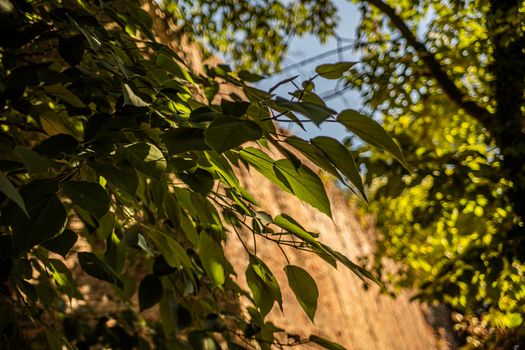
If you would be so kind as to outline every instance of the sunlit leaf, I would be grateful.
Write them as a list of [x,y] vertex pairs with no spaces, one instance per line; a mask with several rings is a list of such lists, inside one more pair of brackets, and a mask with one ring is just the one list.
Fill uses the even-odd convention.
[[202,264],[209,278],[211,279],[214,286],[219,286],[225,283],[227,270],[223,249],[210,235],[205,232],[201,232],[199,240],[199,251]]
[[310,275],[310,274],[300,267],[293,265],[287,265],[284,269],[290,286],[301,306],[312,322],[313,322],[317,308],[317,301],[319,294],[315,280]]
[[337,116],[337,120],[346,127],[366,142],[372,145],[385,150],[389,152],[408,169],[408,166],[405,161],[404,157],[400,148],[379,124],[371,118],[363,115],[355,110],[348,109],[343,111]]
[[345,73],[356,63],[354,62],[339,62],[337,63],[332,63],[324,64],[317,66],[315,70],[318,74],[324,78],[329,79],[338,79],[342,78]]

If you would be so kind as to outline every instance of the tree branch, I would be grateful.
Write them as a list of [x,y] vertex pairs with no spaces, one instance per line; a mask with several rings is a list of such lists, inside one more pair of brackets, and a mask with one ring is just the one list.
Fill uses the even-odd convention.
[[493,129],[493,119],[491,113],[473,101],[458,88],[448,75],[434,55],[427,49],[425,45],[418,40],[415,35],[400,16],[396,13],[395,9],[381,0],[364,0],[374,6],[386,15],[392,23],[400,32],[403,37],[407,42],[417,53],[419,57],[424,63],[443,90],[449,97],[453,101],[468,114],[480,122],[486,128],[491,132]]

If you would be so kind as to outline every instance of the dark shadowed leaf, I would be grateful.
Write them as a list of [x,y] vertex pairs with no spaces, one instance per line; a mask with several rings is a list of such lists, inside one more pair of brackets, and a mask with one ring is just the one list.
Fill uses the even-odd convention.
[[0,191],[5,194],[8,198],[14,202],[23,210],[25,214],[29,216],[23,198],[6,176],[2,173],[0,173]]
[[106,214],[109,209],[110,199],[104,188],[99,184],[94,182],[78,181],[71,181],[65,183],[63,186],[63,191],[73,202],[73,204],[92,214],[98,219],[102,218]]
[[126,258],[126,242],[113,231],[106,239],[106,251],[104,255],[104,261],[117,273],[122,273],[124,266]]
[[62,256],[62,257],[66,258],[69,251],[73,246],[76,242],[78,238],[76,233],[69,229],[65,229],[61,234],[43,243],[41,245],[50,251]]
[[233,117],[238,118],[242,117],[246,112],[248,109],[250,105],[250,103],[245,101],[230,101],[223,99],[221,102],[221,110],[225,115]]
[[246,142],[257,140],[262,137],[262,129],[258,124],[252,121],[239,119],[230,117],[222,117],[214,120],[204,132],[206,143],[219,153],[223,152],[241,145]]
[[170,129],[161,136],[162,141],[164,142],[170,155],[174,155],[189,151],[199,151],[211,149],[205,142],[203,129],[184,127],[179,128]]
[[22,161],[25,167],[30,174],[37,177],[41,176],[48,175],[51,171],[57,164],[53,161],[43,157],[36,152],[27,148],[18,146],[15,148],[15,152]]
[[315,124],[320,125],[324,121],[337,113],[335,111],[325,106],[310,102],[302,101],[304,102],[294,102],[278,97],[277,96],[275,103],[280,106],[303,115],[314,122]]
[[215,111],[208,107],[201,107],[194,110],[190,113],[190,121],[196,122],[200,122],[211,121],[218,117],[224,116],[223,115],[223,114]]
[[77,65],[81,60],[85,50],[85,38],[81,35],[76,35],[69,38],[60,38],[58,50],[62,58],[72,67]]
[[309,142],[298,137],[294,136],[286,137],[286,142],[304,155],[321,168],[334,176],[343,182],[343,178],[331,162],[325,155],[323,152]]
[[138,294],[139,300],[139,306],[141,312],[152,307],[159,302],[162,297],[163,291],[163,286],[159,278],[153,275],[146,275],[142,280],[139,286]]
[[29,218],[20,210],[13,215],[13,222],[12,226],[13,232],[13,244],[16,252],[20,253],[30,249],[34,246],[43,242],[62,232],[65,226],[67,216],[65,209],[59,199],[54,193],[37,192],[29,189],[27,191],[23,190],[22,195],[27,206],[27,210],[29,214]]
[[110,184],[115,186],[126,192],[134,198],[136,193],[139,181],[136,171],[130,166],[127,167],[123,166],[118,167],[114,165],[107,162],[92,162],[88,164],[97,172],[97,173],[105,178]]
[[49,139],[44,140],[38,145],[33,150],[42,155],[48,157],[53,157],[53,158],[61,156],[62,154],[72,152],[78,145],[78,141],[72,136],[68,134],[59,134],[51,136]]
[[203,195],[208,194],[213,188],[214,183],[214,179],[211,173],[205,170],[199,168],[192,173],[179,173],[177,176],[189,186],[193,190]]
[[125,286],[122,281],[116,273],[93,253],[85,252],[79,252],[78,257],[80,265],[85,272],[89,275],[100,280],[106,281],[117,286],[117,287],[121,289]]

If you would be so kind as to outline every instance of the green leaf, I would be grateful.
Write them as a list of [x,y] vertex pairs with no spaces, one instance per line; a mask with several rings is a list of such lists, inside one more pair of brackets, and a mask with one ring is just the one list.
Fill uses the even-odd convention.
[[0,173],[0,191],[5,194],[8,198],[17,204],[24,212],[27,216],[29,216],[23,198],[6,176],[2,173]]
[[153,275],[146,275],[142,280],[139,286],[138,292],[139,304],[140,310],[141,312],[152,307],[160,301],[162,297],[163,293],[163,286],[159,278]]
[[333,175],[341,181],[343,181],[343,178],[331,162],[322,151],[307,141],[302,139],[295,136],[291,136],[286,138],[286,142],[304,155],[314,163],[322,169]]
[[258,124],[252,121],[239,119],[231,117],[222,117],[214,120],[205,131],[205,142],[219,153],[239,146],[245,142],[257,140],[262,137],[262,129]]
[[282,214],[274,217],[273,223],[300,238],[304,241],[309,243],[317,247],[321,247],[320,245],[310,233],[303,228],[294,220],[286,214]]
[[152,144],[144,142],[138,142],[124,147],[119,150],[119,156],[129,161],[136,169],[149,176],[154,177],[159,177],[166,169],[167,163],[161,150]]
[[271,310],[273,306],[274,302],[274,298],[271,292],[267,286],[259,279],[253,268],[250,263],[247,267],[245,274],[247,283],[252,293],[253,298],[255,305],[259,308],[262,315],[267,315]]
[[15,148],[15,152],[22,161],[25,167],[30,174],[36,176],[49,174],[51,170],[55,167],[56,163],[48,159],[43,157],[36,152],[24,147],[18,146]]
[[64,258],[66,258],[67,254],[77,241],[78,237],[76,233],[69,229],[65,229],[61,234],[43,243],[42,242],[42,246],[52,252],[62,256]]
[[325,191],[323,183],[315,173],[304,165],[302,165],[297,169],[287,160],[277,160],[274,165],[274,171],[281,180],[286,180],[293,194],[299,199],[303,200],[327,215],[331,217],[332,215],[329,201]]
[[50,85],[43,88],[46,93],[53,96],[58,98],[68,103],[72,106],[78,108],[82,108],[86,107],[84,103],[74,94],[62,85],[58,84],[54,85]]
[[75,281],[71,272],[67,266],[61,261],[56,259],[48,259],[50,260],[45,264],[51,269],[53,278],[60,289],[66,293],[70,298],[83,298],[80,294],[77,289]]
[[178,268],[190,268],[191,264],[190,260],[184,249],[176,239],[169,235],[152,227],[148,226],[143,226],[146,230],[146,232],[149,237],[154,243],[157,249],[159,250],[166,261],[171,267]]
[[180,173],[176,175],[183,181],[194,191],[204,195],[208,194],[213,188],[214,183],[214,179],[211,173],[205,170],[198,168],[192,173]]
[[164,142],[170,155],[174,155],[189,151],[199,151],[208,150],[211,148],[205,143],[204,130],[197,128],[182,127],[180,128],[170,129],[161,136],[162,141]]
[[69,154],[73,153],[78,145],[78,141],[72,136],[68,134],[58,134],[50,137],[44,140],[32,149],[41,155],[47,157],[58,158],[62,158],[64,154],[70,153]]
[[228,116],[237,118],[241,118],[247,111],[250,106],[250,103],[245,101],[231,101],[224,99],[221,102],[221,109],[222,113]]
[[126,245],[124,240],[119,238],[119,237],[114,231],[106,238],[106,244],[107,248],[104,257],[104,261],[117,273],[122,273],[124,267],[126,256]]
[[253,147],[247,147],[239,152],[242,158],[246,161],[264,176],[284,190],[293,194],[298,198],[308,203],[329,216],[331,216],[330,204],[323,185],[319,177],[308,168],[302,164],[297,170],[290,161],[283,159],[276,162],[265,153]]
[[100,280],[106,281],[117,286],[118,288],[123,289],[124,285],[122,281],[116,273],[93,253],[85,252],[79,252],[78,257],[80,265],[85,272],[89,275]]
[[408,166],[405,161],[404,157],[400,148],[379,124],[371,118],[363,115],[355,110],[348,109],[341,112],[337,117],[337,121],[342,124],[366,142],[372,145],[390,152],[403,166],[409,170]]
[[346,350],[346,348],[341,345],[318,336],[314,335],[310,335],[309,340],[329,350]]
[[135,197],[139,182],[137,174],[135,170],[129,165],[126,167],[122,166],[118,167],[108,162],[89,162],[90,167],[94,169],[96,173],[104,177],[110,184],[127,193],[133,198]]
[[237,74],[240,79],[246,82],[257,82],[261,80],[265,79],[265,77],[252,73],[246,70],[242,70],[237,73]]
[[143,100],[137,95],[135,93],[131,88],[129,84],[124,84],[122,85],[124,100],[124,104],[127,105],[131,105],[139,107],[144,107],[149,105],[148,103]]
[[211,121],[218,117],[222,117],[224,115],[223,114],[215,111],[208,107],[200,107],[198,108],[193,110],[190,114],[189,120],[195,122],[202,122]]
[[328,79],[339,79],[343,77],[344,73],[345,73],[357,62],[349,62],[341,62],[330,64],[323,64],[316,67],[315,71],[322,77]]
[[352,155],[347,148],[338,141],[332,138],[324,136],[319,136],[311,140],[312,144],[318,148],[324,155],[328,159],[332,162],[338,170],[354,184],[366,201],[366,196],[359,171]]
[[73,204],[92,214],[98,219],[102,218],[106,214],[109,209],[110,199],[104,188],[99,184],[94,182],[78,181],[71,181],[65,183],[62,188],[64,193],[73,201]]
[[199,239],[199,254],[203,266],[206,273],[211,280],[214,286],[219,286],[225,283],[226,277],[226,261],[223,249],[210,235],[203,231],[201,231]]
[[260,307],[262,313],[266,315],[270,310],[276,300],[282,309],[282,297],[280,288],[276,278],[266,264],[254,255],[250,255],[250,263],[247,268],[246,273],[247,282],[253,294],[255,303]]
[[290,110],[301,114],[313,121],[317,125],[319,125],[326,120],[337,113],[335,111],[325,106],[310,102],[302,101],[304,102],[294,102],[278,97],[275,100],[275,102],[278,106],[286,108]]
[[63,231],[67,217],[65,209],[57,196],[53,193],[37,193],[34,191],[23,191],[22,196],[27,204],[27,210],[29,214],[29,219],[23,212],[14,215],[12,227],[13,231],[13,244],[16,252],[19,253],[29,250],[34,246],[48,240]]
[[317,307],[318,289],[314,279],[303,269],[294,265],[288,265],[284,268],[288,281],[289,285],[303,309],[313,323]]

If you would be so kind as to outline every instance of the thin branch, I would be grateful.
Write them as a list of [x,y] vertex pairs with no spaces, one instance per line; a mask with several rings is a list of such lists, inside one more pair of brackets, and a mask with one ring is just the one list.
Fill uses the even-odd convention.
[[439,84],[443,90],[449,97],[453,101],[468,114],[477,120],[491,132],[493,129],[493,118],[490,112],[473,101],[465,94],[461,91],[448,75],[434,55],[428,50],[424,44],[419,41],[404,21],[390,5],[381,0],[364,0],[377,8],[387,16],[395,27],[399,30],[401,34],[407,42],[417,53],[419,57],[425,64],[435,79]]
[[298,77],[300,76],[298,75],[294,75],[296,76],[291,77],[279,82],[268,90],[269,95],[270,94],[280,86],[287,83],[292,81]]

